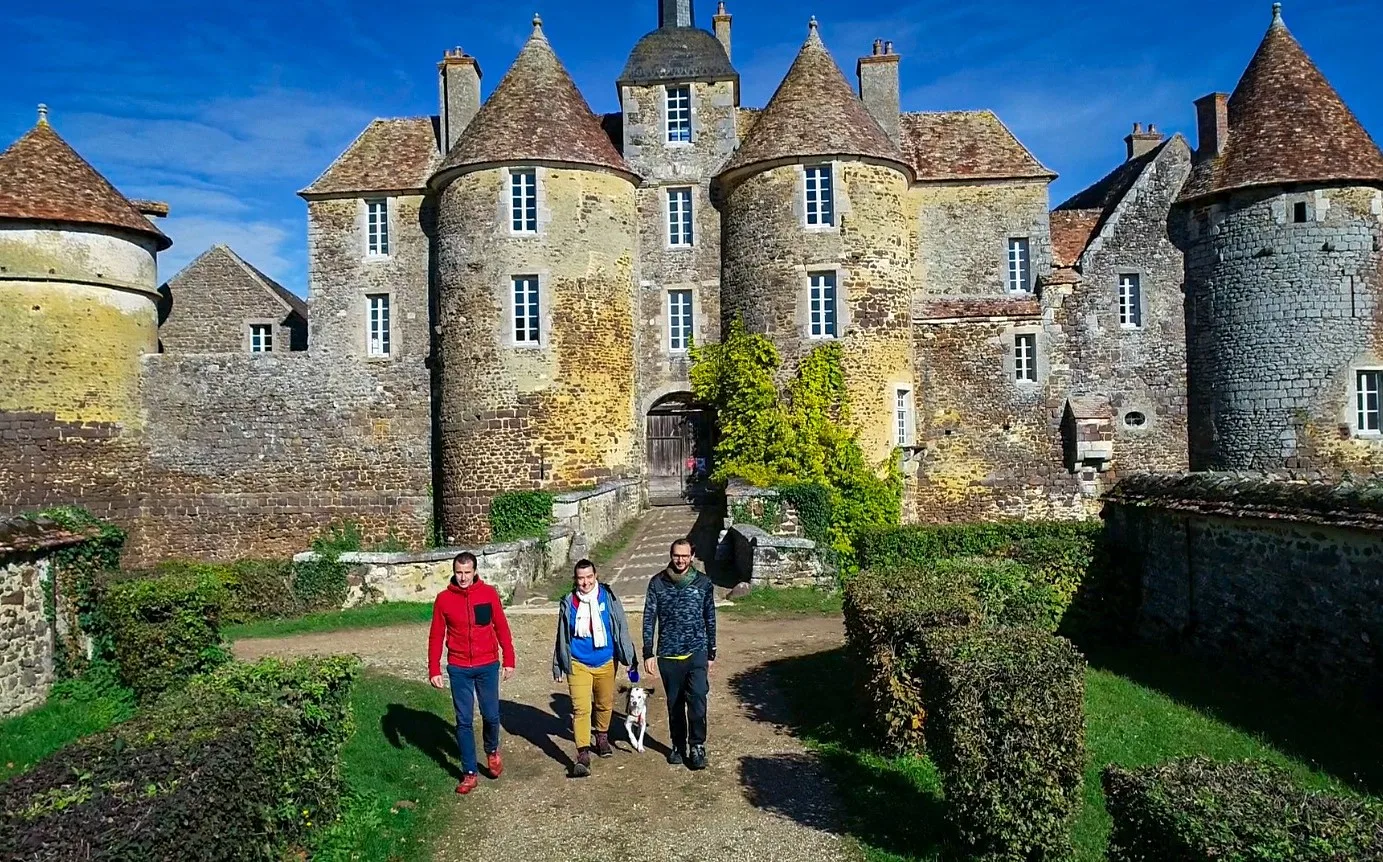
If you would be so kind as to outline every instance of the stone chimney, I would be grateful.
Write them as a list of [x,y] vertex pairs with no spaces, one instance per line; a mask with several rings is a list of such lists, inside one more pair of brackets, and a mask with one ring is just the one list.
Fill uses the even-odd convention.
[[1156,129],[1155,125],[1150,123],[1145,133],[1140,123],[1134,123],[1132,133],[1124,139],[1127,146],[1127,158],[1131,160],[1142,156],[1157,148],[1164,141],[1164,136]]
[[693,4],[693,0],[659,0],[659,28],[686,27],[695,27],[695,18]]
[[892,41],[875,40],[871,55],[860,58],[857,65],[860,98],[869,112],[897,146],[900,140],[900,108],[899,55],[894,54]]
[[476,59],[465,54],[460,47],[445,51],[443,60],[438,64],[439,84],[440,145],[444,155],[450,151],[481,106],[481,70]]
[[727,12],[725,3],[721,0],[716,13],[713,17],[713,30],[717,40],[722,44],[728,59],[731,55],[731,28],[732,16]]
[[1229,132],[1228,111],[1228,95],[1221,93],[1212,93],[1196,101],[1198,133],[1198,146],[1194,156],[1197,163],[1222,155],[1227,142]]

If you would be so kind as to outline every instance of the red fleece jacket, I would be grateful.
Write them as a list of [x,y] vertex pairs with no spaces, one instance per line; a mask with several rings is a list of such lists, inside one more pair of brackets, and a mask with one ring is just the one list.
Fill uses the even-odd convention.
[[479,667],[499,661],[503,651],[503,667],[515,668],[515,657],[511,633],[499,594],[492,586],[477,579],[468,587],[460,587],[454,577],[447,589],[439,594],[435,601],[429,641],[429,677],[441,674],[442,645],[445,637],[449,664],[461,667]]

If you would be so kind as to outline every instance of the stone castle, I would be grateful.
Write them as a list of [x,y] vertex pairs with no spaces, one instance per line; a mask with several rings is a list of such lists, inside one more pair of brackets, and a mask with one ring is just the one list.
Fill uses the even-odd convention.
[[818,343],[840,341],[857,430],[872,459],[903,458],[907,520],[1086,516],[1119,474],[1197,470],[1368,472],[1383,468],[1383,153],[1285,27],[1279,10],[1234,92],[1196,101],[1197,145],[1135,124],[1124,161],[1093,186],[1051,209],[1051,173],[990,111],[908,112],[900,106],[899,55],[883,40],[857,61],[854,89],[826,48],[816,23],[774,95],[762,110],[741,106],[725,4],[701,30],[691,0],[657,0],[658,26],[636,44],[618,81],[619,113],[593,115],[535,18],[532,36],[487,100],[478,62],[457,48],[442,56],[437,116],[376,120],[307,188],[310,285],[306,304],[225,246],[215,246],[160,287],[154,259],[170,242],[153,222],[167,207],[125,198],[63,142],[45,118],[0,156],[0,477],[6,510],[76,502],[131,529],[134,555],[228,557],[296,552],[328,521],[346,518],[417,542],[433,518],[450,542],[485,542],[489,501],[499,492],[640,478],[652,500],[695,494],[713,463],[713,417],[690,396],[688,347],[714,341],[736,316],[777,345],[787,372]]

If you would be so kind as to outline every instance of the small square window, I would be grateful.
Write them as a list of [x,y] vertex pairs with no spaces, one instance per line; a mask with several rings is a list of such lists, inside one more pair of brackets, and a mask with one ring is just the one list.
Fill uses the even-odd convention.
[[1306,202],[1296,202],[1293,206],[1293,222],[1299,224],[1308,222],[1308,206]]
[[512,280],[513,298],[513,337],[516,344],[535,346],[541,343],[541,326],[539,280],[536,275],[514,276]]
[[691,116],[691,87],[686,85],[666,87],[666,139],[668,143],[690,143],[692,139]]
[[1120,274],[1119,279],[1118,299],[1119,303],[1119,325],[1124,328],[1135,329],[1141,327],[1141,277],[1136,274]]
[[273,328],[271,324],[250,324],[250,353],[262,353],[273,352]]
[[692,188],[674,188],[667,191],[668,244],[674,247],[689,247],[693,245],[693,235]]
[[1031,276],[1030,242],[1027,237],[1008,239],[1008,290],[1012,293],[1023,293],[1030,292],[1032,283]]
[[1357,371],[1356,387],[1357,431],[1360,435],[1374,436],[1383,434],[1383,370],[1374,369]]
[[390,243],[387,199],[374,199],[366,201],[367,217],[367,254],[371,256],[387,256],[390,252]]
[[516,170],[510,172],[511,230],[515,233],[533,234],[537,232],[538,225],[536,189],[536,171],[532,169]]
[[391,352],[391,321],[390,298],[388,294],[367,295],[367,333],[368,355],[374,357],[388,356]]
[[1036,334],[1020,334],[1015,336],[1014,351],[1014,374],[1016,380],[1034,382],[1038,380],[1036,346],[1037,338]]
[[814,338],[837,338],[838,334],[837,279],[836,272],[818,272],[809,274],[809,297],[810,335]]
[[831,165],[808,166],[804,171],[805,179],[805,202],[806,222],[807,226],[834,226],[833,178]]
[[690,349],[693,333],[693,301],[692,290],[669,290],[668,299],[669,349],[674,352],[681,352]]

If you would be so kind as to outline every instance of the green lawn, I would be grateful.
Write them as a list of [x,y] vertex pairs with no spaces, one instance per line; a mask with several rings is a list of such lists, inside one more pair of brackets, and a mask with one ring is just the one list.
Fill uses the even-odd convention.
[[311,614],[301,617],[277,620],[266,620],[223,628],[222,633],[226,640],[231,641],[248,638],[277,637],[306,633],[335,631],[389,626],[398,624],[428,622],[432,614],[432,602],[388,602],[355,608]]
[[135,706],[132,693],[118,686],[109,675],[97,673],[91,679],[57,684],[45,705],[17,717],[0,721],[0,781],[26,770],[51,753],[80,738],[100,731],[133,715]]
[[734,616],[753,617],[813,615],[839,615],[842,610],[842,592],[806,588],[792,588],[776,589],[762,588],[754,590],[744,597],[733,601],[732,606],[721,610]]
[[321,832],[312,859],[334,862],[387,860],[397,862],[428,859],[429,839],[438,824],[439,803],[452,803],[458,779],[449,694],[426,685],[368,671],[357,681],[352,699],[357,730],[343,750],[343,769],[348,788],[341,819]]
[[[926,758],[888,756],[879,752],[848,696],[826,698],[816,693],[823,680],[851,679],[846,650],[838,650],[778,662],[766,668],[789,698],[787,719],[832,769],[845,801],[848,834],[860,845],[868,862],[908,862],[946,859],[943,837],[946,833],[939,776]],[[1312,787],[1341,788],[1336,778],[1308,767],[1257,737],[1111,671],[1092,668],[1088,674],[1086,700],[1088,765],[1085,782],[1085,804],[1074,829],[1077,862],[1102,861],[1110,823],[1098,778],[1104,765],[1140,766],[1183,755],[1200,754],[1222,759],[1261,758],[1283,765]],[[731,683],[747,693],[767,681],[752,673]],[[1316,728],[1319,734],[1331,733],[1324,721]]]

